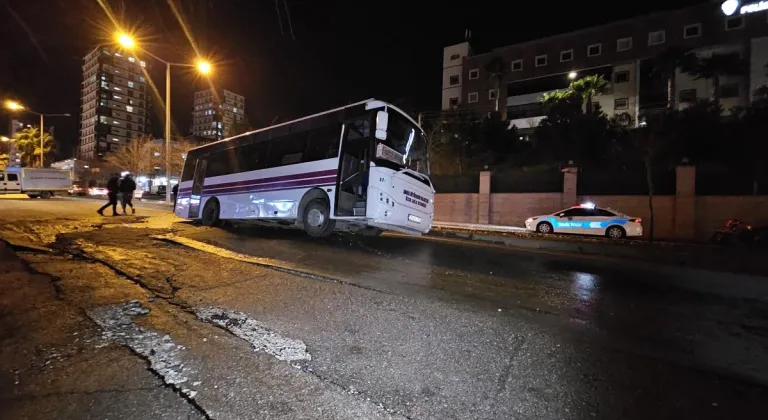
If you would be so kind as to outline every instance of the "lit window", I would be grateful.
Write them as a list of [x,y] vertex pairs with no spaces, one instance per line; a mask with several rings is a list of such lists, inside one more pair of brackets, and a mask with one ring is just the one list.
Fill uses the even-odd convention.
[[601,44],[592,44],[587,47],[587,55],[588,57],[592,57],[601,55]]
[[114,56],[118,57],[122,57],[122,55],[116,52],[115,51]]
[[664,29],[659,31],[651,32],[648,35],[648,45],[657,45],[665,43],[665,33]]
[[121,91],[121,88],[116,86],[115,85],[114,90]]
[[140,61],[140,66],[142,67],[146,67],[146,63],[144,61]]
[[108,87],[108,83],[106,81],[102,81],[101,84],[101,85],[103,88],[107,88]]
[[100,123],[106,123],[106,117],[104,116],[100,116],[99,119]]
[[237,108],[233,108],[233,112],[235,113],[239,112],[237,110]]
[[119,125],[119,121],[115,120],[112,120],[112,123],[116,125]]
[[[469,103],[473,103],[478,102],[478,98],[479,96],[477,92],[472,92],[468,94],[468,101]],[[454,99],[456,98],[452,98],[452,100]]]
[[135,63],[135,61],[136,61],[134,57],[129,57],[128,59],[131,63]]
[[135,109],[131,106],[126,106],[126,110],[129,112],[133,112],[133,109]]
[[518,59],[511,62],[511,67],[512,71],[522,71],[523,69],[523,61],[522,59]]
[[114,94],[113,93],[113,98],[116,99],[122,99],[122,97],[118,95]]
[[134,82],[130,81],[127,82],[127,83],[130,88],[134,88]]
[[141,82],[146,82],[146,79],[142,76],[140,76],[139,79]]

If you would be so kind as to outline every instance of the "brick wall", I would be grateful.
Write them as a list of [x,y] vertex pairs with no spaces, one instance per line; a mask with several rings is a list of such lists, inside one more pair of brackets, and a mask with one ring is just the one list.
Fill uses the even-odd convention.
[[490,195],[490,224],[497,225],[522,226],[527,218],[536,215],[550,214],[562,209],[562,193],[498,193]]
[[459,223],[478,223],[478,194],[464,193],[449,193],[447,194],[437,194],[435,201],[435,220],[439,221]]
[[[436,194],[435,220],[439,222],[470,223],[484,223],[522,227],[526,218],[537,215],[549,214],[570,206],[572,201],[579,202],[591,201],[602,207],[612,208],[628,215],[642,218],[646,236],[650,217],[647,196],[635,195],[603,195],[581,196],[556,192],[547,193]],[[716,230],[722,227],[727,220],[737,218],[756,225],[768,224],[768,196],[694,196],[695,171],[693,167],[684,166],[678,168],[677,185],[677,195],[654,196],[655,234],[657,238],[706,240]],[[577,176],[576,171],[564,173],[565,178]],[[480,177],[481,183],[490,183],[490,176]],[[480,191],[491,191],[486,184]]]

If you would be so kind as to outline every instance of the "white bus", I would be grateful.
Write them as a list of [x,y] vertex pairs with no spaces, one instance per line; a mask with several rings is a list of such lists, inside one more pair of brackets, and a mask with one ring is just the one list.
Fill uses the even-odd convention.
[[336,229],[375,235],[386,229],[416,235],[428,232],[431,228],[434,210],[434,189],[428,176],[428,158],[424,133],[417,123],[404,112],[388,103],[372,99],[236,136],[190,150],[187,155],[179,186],[175,212],[180,217],[199,221],[212,227],[224,220],[267,222],[298,227],[315,237],[327,236]]

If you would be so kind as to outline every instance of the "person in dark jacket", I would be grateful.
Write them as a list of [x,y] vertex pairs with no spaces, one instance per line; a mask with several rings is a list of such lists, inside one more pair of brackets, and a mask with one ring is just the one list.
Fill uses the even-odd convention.
[[132,199],[134,195],[134,191],[136,190],[136,183],[132,178],[131,174],[126,174],[122,181],[120,183],[121,203],[123,214],[127,214],[126,211],[126,206],[130,206],[132,210],[132,214],[135,214],[135,209],[132,203]]
[[178,192],[179,186],[177,182],[173,187],[172,190],[173,210],[175,212],[176,203],[178,195]]
[[104,216],[103,211],[110,206],[112,206],[113,212],[112,216],[118,216],[117,209],[117,198],[119,191],[119,179],[118,174],[112,174],[107,184],[108,196],[108,203],[106,204],[97,211],[101,216]]

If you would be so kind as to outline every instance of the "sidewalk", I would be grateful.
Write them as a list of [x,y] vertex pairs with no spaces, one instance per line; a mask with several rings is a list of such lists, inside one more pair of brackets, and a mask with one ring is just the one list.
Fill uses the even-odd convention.
[[69,419],[102,418],[139,420],[200,418],[199,414],[147,370],[145,362],[131,354],[126,348],[102,343],[100,331],[85,315],[81,309],[59,298],[61,291],[55,278],[32,271],[5,243],[0,241],[0,286],[3,290],[0,298],[0,395],[3,419]]
[[742,247],[724,247],[702,244],[663,242],[650,243],[639,240],[629,240],[613,241],[600,237],[553,235],[540,235],[521,228],[502,226],[435,222],[432,231],[427,235],[458,238],[522,248],[609,257],[671,265],[681,267],[763,276],[768,276],[768,265],[764,262],[768,254],[768,250],[753,249]]

